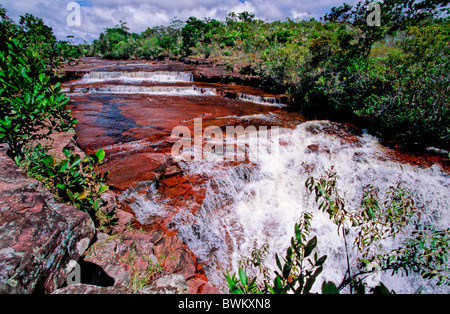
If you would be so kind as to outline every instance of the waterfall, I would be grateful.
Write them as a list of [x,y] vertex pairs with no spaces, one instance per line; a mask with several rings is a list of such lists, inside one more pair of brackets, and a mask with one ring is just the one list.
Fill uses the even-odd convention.
[[251,95],[243,94],[243,93],[238,95],[238,98],[242,100],[270,106],[284,107],[285,105],[286,104],[282,104],[280,99],[276,97],[267,97]]
[[101,87],[75,88],[70,89],[70,93],[83,94],[135,94],[158,95],[181,96],[191,95],[196,96],[216,96],[218,91],[214,88],[200,88],[196,86],[146,86],[124,85],[108,85]]
[[93,71],[83,76],[83,81],[87,83],[104,81],[111,80],[134,81],[141,81],[164,82],[193,82],[193,74],[189,72],[174,72],[166,71],[144,72],[109,72]]
[[[250,162],[228,163],[210,153],[204,159],[178,163],[187,178],[201,178],[201,183],[192,183],[194,189],[198,189],[197,200],[173,200],[159,193],[158,182],[138,182],[139,189],[124,191],[119,198],[134,211],[137,220],[144,225],[161,221],[184,241],[205,269],[209,282],[224,292],[228,292],[223,272],[237,272],[240,260],[265,243],[269,244],[268,266],[272,275],[277,268],[274,257],[276,253],[283,257],[294,233],[294,225],[305,210],[313,214],[310,237],[318,236],[318,255],[328,255],[323,272],[317,279],[313,291],[318,291],[323,281],[341,282],[347,269],[344,241],[327,215],[319,211],[313,196],[307,193],[305,182],[310,176],[319,177],[332,167],[338,176],[337,189],[345,201],[347,209],[359,209],[364,189],[369,184],[379,188],[382,195],[399,182],[410,189],[421,214],[421,222],[442,230],[450,227],[450,176],[437,165],[427,168],[394,161],[389,150],[383,147],[376,138],[366,133],[355,135],[342,125],[326,121],[310,121],[299,124],[295,129],[280,129],[278,149],[273,149],[271,140],[264,137],[260,128],[256,136],[243,137],[236,141],[243,141],[248,154],[257,148],[256,159]],[[204,88],[194,85],[192,73],[171,71],[145,72],[118,71],[114,72],[91,71],[80,80],[65,84],[64,89],[73,99],[88,94],[106,94],[102,103],[93,102],[92,108],[106,104],[115,97],[108,94],[120,94],[122,106],[132,108],[135,98],[128,102],[126,95],[214,96],[214,106],[221,101],[232,109],[220,118],[242,121],[246,125],[256,120],[260,124],[278,124],[280,107],[285,107],[283,98],[236,93],[236,88],[219,87],[215,84],[201,83]],[[449,286],[437,287],[433,281],[422,279],[418,273],[405,277],[382,272],[381,281],[398,293],[413,293],[421,286],[424,293],[450,293]],[[158,151],[157,146],[161,143],[137,133],[132,142],[118,143],[104,147],[109,156],[116,158],[140,151]],[[89,115],[79,108],[80,120],[84,119],[86,131],[92,127],[92,117],[104,113],[89,110]],[[395,239],[381,242],[386,250],[397,248],[404,239],[405,234],[399,234]],[[161,121],[150,120],[155,127],[165,127],[174,121],[163,121],[165,112],[161,112]],[[349,258],[354,268],[359,255],[352,250]],[[91,145],[90,132],[79,132],[86,142]],[[210,144],[220,140],[213,137],[204,139],[204,143]],[[205,113],[213,112],[217,108],[205,106]],[[224,101],[221,97],[236,98],[239,108],[233,100]],[[355,233],[349,232],[350,250]],[[79,103],[91,103],[82,97]],[[193,154],[187,147],[183,154]],[[268,107],[251,105],[251,103],[261,104]],[[191,121],[180,118],[180,123]],[[247,106],[239,101],[251,102]],[[203,204],[198,204],[204,195]],[[261,91],[254,94],[266,95]],[[112,167],[116,160],[111,158]],[[163,104],[164,100],[154,98]]]
[[[358,209],[364,188],[368,183],[380,188],[380,196],[391,186],[400,182],[406,187],[410,188],[419,208],[422,208],[422,221],[439,229],[450,227],[450,177],[437,165],[426,169],[393,161],[388,158],[387,153],[375,137],[367,134],[356,136],[342,132],[339,125],[326,121],[310,121],[300,125],[294,130],[281,131],[279,153],[263,153],[253,166],[226,167],[223,163],[211,159],[183,164],[184,170],[189,174],[206,176],[212,179],[206,183],[207,192],[202,206],[194,218],[188,215],[189,208],[180,211],[173,219],[177,226],[178,234],[204,265],[209,279],[214,284],[227,292],[223,274],[227,269],[233,272],[238,270],[238,262],[243,256],[248,256],[256,244],[260,246],[266,242],[271,246],[268,260],[270,269],[277,270],[274,258],[275,252],[283,257],[294,233],[294,226],[303,211],[313,212],[311,236],[317,235],[319,255],[328,255],[323,272],[317,280],[314,291],[318,291],[323,281],[332,281],[337,284],[341,282],[347,269],[343,238],[338,235],[336,227],[324,213],[318,211],[314,198],[306,192],[305,182],[309,176],[319,177],[332,166],[338,175],[338,191],[345,200],[347,209]],[[382,272],[381,281],[398,293],[414,293],[421,285],[424,293],[449,293],[449,287],[439,287],[415,274],[405,277]],[[149,215],[165,211],[164,204],[159,204],[153,199],[146,204],[139,204],[139,217],[146,217],[145,208],[149,208]],[[391,242],[382,243],[387,248],[396,248],[403,238],[400,234]],[[354,252],[349,255],[354,265],[357,257]],[[250,143],[248,147],[256,147]]]

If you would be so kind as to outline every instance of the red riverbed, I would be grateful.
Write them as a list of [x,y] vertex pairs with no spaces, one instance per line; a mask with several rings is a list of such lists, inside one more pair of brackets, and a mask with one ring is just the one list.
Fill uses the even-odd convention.
[[[184,207],[188,206],[193,215],[201,205],[206,192],[200,185],[209,178],[184,174],[171,155],[171,150],[176,140],[171,137],[172,130],[179,126],[187,126],[194,135],[194,119],[202,117],[202,131],[209,126],[217,126],[224,130],[228,126],[278,126],[282,128],[294,128],[307,119],[287,106],[282,106],[278,103],[288,103],[288,99],[282,95],[274,95],[252,86],[219,83],[230,74],[221,68],[210,65],[195,65],[174,61],[165,61],[153,62],[144,60],[124,61],[111,61],[89,58],[76,66],[65,69],[66,73],[77,79],[64,82],[63,86],[71,99],[69,108],[78,120],[76,131],[78,144],[85,152],[90,154],[101,148],[105,149],[106,157],[102,171],[109,171],[108,184],[119,193],[134,190],[132,196],[124,198],[124,208],[132,213],[131,205],[135,200],[136,195],[147,195],[150,184],[155,184],[159,200],[167,205],[172,211],[157,216],[151,223],[141,226],[148,230],[157,229],[176,234],[176,227],[170,225],[171,217]],[[194,80],[190,82],[157,82],[145,80],[86,80],[83,76],[91,72],[159,72],[157,71],[193,73]],[[413,154],[391,149],[390,152],[392,159],[425,167],[438,163],[449,173],[448,159],[424,154]],[[212,94],[193,94],[185,95],[148,93],[145,91],[158,91],[155,87],[165,91],[175,88],[193,88],[194,92],[212,91]],[[344,125],[340,131],[344,140],[357,142],[356,135],[359,131],[353,125]],[[259,97],[266,100],[277,99],[272,105],[268,102],[263,104],[242,99],[241,95]],[[240,82],[255,82],[252,78],[234,74]],[[231,162],[225,166],[233,166],[237,163]],[[144,92],[138,93],[136,88]]]

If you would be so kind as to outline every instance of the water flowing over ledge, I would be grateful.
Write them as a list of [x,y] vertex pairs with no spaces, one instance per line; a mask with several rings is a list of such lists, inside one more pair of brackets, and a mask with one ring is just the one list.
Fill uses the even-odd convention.
[[83,76],[82,81],[86,83],[92,83],[96,82],[112,80],[133,81],[140,81],[163,82],[193,82],[193,74],[189,72],[174,72],[166,71],[144,72],[129,72],[131,71],[113,72],[93,71]]
[[194,86],[187,87],[181,86],[139,86],[117,85],[111,85],[109,86],[98,87],[92,88],[91,87],[85,88],[74,88],[67,91],[68,93],[85,94],[134,94],[157,95],[182,96],[190,95],[201,96],[217,96],[217,90],[212,88],[201,88]]
[[[271,245],[268,260],[276,253],[282,253],[289,244],[295,222],[303,211],[312,211],[314,215],[311,236],[317,235],[320,253],[329,255],[323,272],[316,282],[318,287],[324,279],[339,283],[344,275],[346,267],[342,238],[338,236],[336,228],[325,215],[319,213],[313,197],[308,196],[304,184],[309,176],[319,177],[332,166],[339,176],[338,188],[349,209],[358,208],[365,185],[372,184],[381,189],[380,194],[399,182],[411,189],[422,214],[422,223],[442,229],[450,227],[450,178],[448,173],[430,159],[426,167],[397,158],[393,151],[383,147],[375,137],[348,126],[327,121],[309,121],[284,107],[282,98],[245,86],[191,82],[191,69],[179,68],[179,76],[172,66],[169,71],[162,71],[167,64],[143,63],[139,65],[140,72],[122,72],[126,68],[116,62],[110,72],[104,71],[107,62],[100,60],[96,66],[102,70],[76,81],[67,82],[64,86],[72,100],[71,108],[79,121],[77,132],[80,146],[89,151],[104,147],[107,154],[105,169],[111,170],[111,184],[122,192],[121,201],[136,217],[140,223],[148,228],[155,226],[178,236],[196,256],[205,269],[209,281],[224,292],[228,292],[223,275],[224,270],[236,271],[239,260],[254,248],[267,242]],[[257,136],[258,143],[245,142],[246,149],[261,149],[255,162],[224,162],[209,153],[200,161],[174,163],[170,158],[170,149],[174,142],[169,136],[175,126],[182,125],[192,129],[194,119],[203,117],[203,128],[214,125],[223,128],[234,125],[255,126],[280,126],[279,152],[264,148],[270,145],[269,141]],[[388,274],[382,274],[382,282],[399,293],[412,293],[422,285],[425,293],[449,293],[448,287],[438,287],[416,275],[405,277],[392,277]],[[403,239],[404,235],[398,235],[393,242],[382,243],[386,249],[395,248]],[[205,138],[203,144],[213,144],[216,138]],[[349,240],[356,235],[349,233]],[[276,269],[273,261],[269,266]]]
[[[344,132],[339,135],[340,125],[325,121],[311,121],[300,125],[294,130],[283,130],[280,140],[283,144],[277,154],[264,149],[260,151],[258,162],[250,166],[226,167],[223,162],[218,162],[212,157],[200,162],[184,163],[183,168],[187,174],[211,178],[204,185],[206,196],[201,207],[195,216],[189,215],[190,207],[185,208],[172,217],[171,223],[176,226],[179,235],[196,255],[204,266],[211,282],[226,292],[223,274],[227,269],[237,270],[239,260],[250,253],[254,248],[267,242],[270,246],[269,265],[272,270],[277,269],[274,259],[275,252],[282,255],[290,242],[294,225],[302,212],[309,211],[314,213],[310,237],[317,235],[319,254],[328,254],[328,260],[317,282],[330,281],[338,283],[343,279],[346,271],[343,237],[338,236],[336,227],[324,213],[319,212],[313,197],[307,195],[304,183],[310,175],[318,177],[333,166],[339,175],[338,188],[349,209],[359,209],[364,187],[370,184],[380,188],[380,195],[399,182],[411,189],[417,205],[421,210],[423,224],[442,229],[450,227],[449,199],[450,177],[438,165],[425,169],[392,161],[388,158],[387,153],[375,137],[365,134],[353,138]],[[391,277],[390,273],[382,273],[382,281],[398,293],[414,293],[421,285],[425,293],[448,293],[448,287],[436,287],[415,273],[407,277],[395,276]],[[138,218],[144,221],[171,212],[171,208],[158,198],[157,191],[154,187],[149,189],[146,198],[140,197],[133,208]],[[393,241],[384,241],[384,249],[395,249],[404,239],[406,233],[398,235]],[[351,252],[354,268],[358,256]],[[347,239],[352,239],[356,234],[349,234]],[[262,145],[271,145],[263,140]]]

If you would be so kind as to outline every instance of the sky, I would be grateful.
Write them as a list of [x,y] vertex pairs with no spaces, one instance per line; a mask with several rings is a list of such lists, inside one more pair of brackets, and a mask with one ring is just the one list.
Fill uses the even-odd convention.
[[[207,17],[222,20],[231,12],[241,12],[246,11],[254,13],[258,19],[269,21],[291,19],[302,19],[310,17],[318,18],[322,16],[334,6],[338,6],[345,2],[354,5],[358,0],[223,0],[92,0],[75,1],[67,0],[0,0],[0,4],[6,9],[9,17],[18,22],[19,16],[30,13],[43,19],[46,24],[52,27],[58,39],[65,40],[69,35],[74,37],[73,41],[79,43],[85,41],[90,42],[98,37],[103,30],[108,27],[113,27],[118,24],[120,20],[125,21],[131,32],[140,33],[150,27],[161,25],[167,25],[174,19],[186,20],[190,15],[202,19]],[[71,25],[67,21],[75,11],[68,10],[68,5],[72,2],[77,2],[80,6],[80,25]]]

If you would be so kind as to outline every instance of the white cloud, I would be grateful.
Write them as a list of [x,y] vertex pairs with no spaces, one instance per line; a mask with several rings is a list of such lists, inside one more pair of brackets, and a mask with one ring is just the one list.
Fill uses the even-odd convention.
[[[310,1],[305,0],[234,0],[176,0],[80,0],[82,21],[80,26],[67,26],[66,18],[69,13],[66,8],[70,0],[2,0],[2,4],[7,10],[10,17],[17,21],[19,16],[26,13],[30,13],[43,19],[45,23],[53,28],[56,36],[60,39],[64,39],[69,35],[74,35],[78,41],[86,40],[90,41],[98,37],[99,33],[108,27],[112,27],[119,23],[119,20],[126,21],[131,31],[139,33],[150,27],[160,25],[167,25],[174,18],[185,20],[192,15],[200,19],[208,17],[219,19],[224,19],[231,12],[241,12],[246,11],[255,13],[257,18],[269,21],[274,20],[282,20],[286,18],[301,19],[307,17],[307,11],[311,12],[313,17],[323,16],[331,7],[340,5],[345,1],[323,0]],[[348,3],[354,4],[357,0],[347,0]]]
[[291,15],[294,20],[307,20],[311,18],[315,18],[316,19],[318,18],[317,15],[313,14],[312,13],[308,11],[305,12],[301,11],[297,11],[296,9],[292,9],[294,10],[291,10]]

